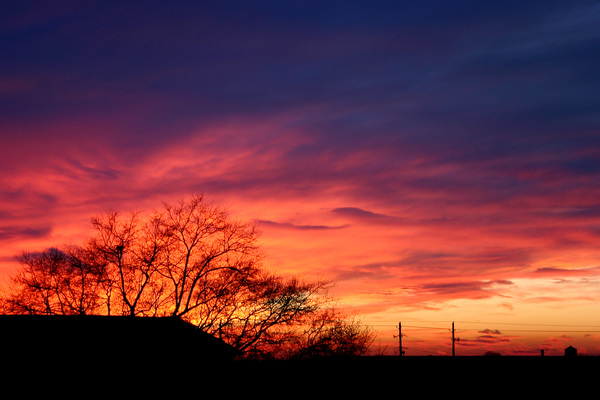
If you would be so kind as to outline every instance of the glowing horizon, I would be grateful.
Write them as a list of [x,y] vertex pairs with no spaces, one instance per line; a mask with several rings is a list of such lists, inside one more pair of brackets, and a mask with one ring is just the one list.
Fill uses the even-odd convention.
[[455,321],[458,331],[457,354],[480,355],[488,351],[504,354],[559,354],[571,344],[582,354],[600,355],[600,132],[598,121],[597,56],[592,50],[600,38],[596,24],[600,7],[586,3],[537,2],[482,6],[478,1],[451,9],[443,2],[408,7],[398,2],[374,2],[319,5],[243,4],[188,6],[156,3],[141,9],[125,5],[116,8],[87,5],[16,7],[1,18],[6,45],[0,75],[0,166],[0,276],[3,280],[17,266],[14,257],[21,252],[80,242],[90,234],[89,218],[107,210],[151,209],[196,193],[229,209],[233,217],[258,223],[267,267],[279,273],[332,280],[341,305],[379,333],[373,352],[397,353],[397,324],[404,324],[406,355],[450,354],[450,322]]

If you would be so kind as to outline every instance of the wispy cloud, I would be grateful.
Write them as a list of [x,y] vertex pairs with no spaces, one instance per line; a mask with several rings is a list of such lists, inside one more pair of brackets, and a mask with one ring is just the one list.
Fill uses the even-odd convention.
[[259,225],[264,226],[269,228],[280,229],[303,230],[330,230],[343,229],[343,226],[337,226],[315,225],[297,225],[292,223],[278,222],[262,220],[258,220]]
[[43,239],[47,238],[53,228],[47,226],[43,227],[34,228],[22,227],[13,227],[10,226],[0,229],[0,241],[19,240]]

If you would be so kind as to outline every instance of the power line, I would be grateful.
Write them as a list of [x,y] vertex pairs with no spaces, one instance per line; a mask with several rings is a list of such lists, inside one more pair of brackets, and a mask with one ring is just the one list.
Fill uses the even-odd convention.
[[600,328],[600,325],[593,325],[571,324],[555,324],[533,323],[522,323],[500,322],[478,321],[456,321],[457,323],[478,324],[501,325],[510,325],[533,326],[550,326],[573,327],[585,327]]
[[[561,324],[509,323],[511,322],[498,323],[479,321],[460,321],[460,323],[467,324],[483,324],[490,325],[497,324],[501,325],[522,326],[546,327],[550,326],[555,327],[583,327],[600,328],[596,325]],[[502,329],[502,332],[496,329],[496,333],[501,334],[505,332],[556,333],[600,333],[600,330],[586,329],[588,330],[559,329]],[[416,325],[404,325],[405,328],[431,330],[449,330],[451,333],[451,348],[452,356],[455,356],[455,344],[461,339],[456,336],[455,322],[451,321],[451,330],[447,327]],[[403,336],[406,336],[402,331],[403,324],[400,321],[396,327],[398,330],[398,336],[393,336],[398,338],[398,356],[404,356]],[[475,331],[484,332],[491,328],[479,329],[470,328],[472,329],[459,329],[463,332]],[[437,323],[440,321],[430,321],[429,322]],[[409,338],[409,342],[413,342]],[[426,321],[418,321],[421,322],[428,322]],[[542,349],[542,356],[544,352]],[[385,326],[390,326],[386,324]]]
[[[453,322],[458,323],[486,324],[499,324],[518,325],[522,325],[555,326],[587,326],[600,327],[600,325],[578,324],[560,324],[538,323],[525,323],[511,322],[489,321],[482,321],[460,320],[427,320],[417,319],[413,320],[407,319],[403,319],[403,321],[414,322],[440,323],[449,323]],[[394,321],[378,321],[378,323],[389,325],[390,324],[394,324],[398,323]]]
[[[572,329],[568,330],[544,329],[503,329],[504,331],[543,332],[586,332],[595,333],[600,331],[600,325],[565,324],[520,323],[502,322],[478,321],[455,321],[453,322],[464,324],[496,325],[526,326],[545,327],[585,328],[589,328],[591,329],[577,330]],[[412,325],[405,325],[403,327],[421,329],[448,329],[447,327]],[[387,324],[383,323],[371,324],[366,323],[366,325],[376,327],[396,327],[396,325]],[[454,321],[428,321],[423,320],[414,322],[435,323],[446,323],[450,324]],[[464,329],[464,328],[460,330],[467,330],[476,329],[478,328]],[[483,329],[490,329],[488,328],[480,328]]]
[[533,332],[554,333],[600,333],[600,330],[550,330],[520,329],[522,330],[516,329],[503,329],[503,332]]
[[423,326],[405,325],[404,326],[409,328],[426,329],[435,329],[446,330],[449,328],[445,327],[439,327]]

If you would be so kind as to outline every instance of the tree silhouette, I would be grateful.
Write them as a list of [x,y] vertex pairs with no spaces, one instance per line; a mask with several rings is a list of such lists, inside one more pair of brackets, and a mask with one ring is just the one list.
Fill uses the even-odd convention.
[[295,346],[293,350],[292,358],[309,358],[334,356],[339,357],[353,356],[359,354],[363,354],[367,351],[373,340],[373,336],[362,326],[358,320],[348,320],[337,315],[337,310],[333,309],[327,309],[317,318],[313,319],[310,328],[303,339],[304,341],[301,345]]
[[20,314],[71,315],[82,315],[95,313],[100,306],[102,274],[102,269],[96,265],[86,263],[79,253],[79,249],[75,247],[70,247],[63,251],[56,248],[51,248],[43,252],[25,253],[18,258],[23,268],[11,277],[12,283],[4,297],[4,308],[12,313]]
[[105,315],[161,317],[176,317],[196,325],[204,331],[253,356],[265,357],[335,353],[363,353],[372,336],[369,330],[345,319],[334,306],[327,294],[329,282],[304,282],[297,278],[283,278],[267,271],[262,264],[263,256],[258,245],[259,233],[255,225],[232,220],[223,208],[204,202],[201,195],[174,204],[164,204],[162,208],[149,213],[133,212],[125,215],[114,210],[91,219],[96,234],[81,245],[24,254],[18,258],[22,268],[13,275],[2,299],[3,312],[13,314],[86,315]]

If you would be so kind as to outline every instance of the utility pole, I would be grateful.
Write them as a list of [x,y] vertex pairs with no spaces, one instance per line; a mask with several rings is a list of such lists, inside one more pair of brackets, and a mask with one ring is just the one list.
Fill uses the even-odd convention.
[[404,352],[402,346],[402,337],[401,326],[401,322],[399,322],[398,327],[399,333],[398,331],[399,347],[399,356],[403,356],[404,354]]
[[460,338],[455,338],[455,333],[454,322],[452,322],[452,331],[451,329],[452,335],[452,356],[455,356],[455,342],[460,340],[458,339]]

